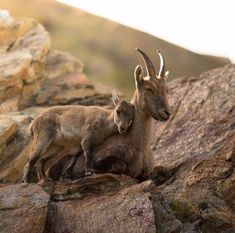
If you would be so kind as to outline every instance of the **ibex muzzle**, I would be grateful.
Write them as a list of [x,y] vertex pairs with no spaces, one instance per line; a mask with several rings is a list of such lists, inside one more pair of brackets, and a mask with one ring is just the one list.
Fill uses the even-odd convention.
[[117,126],[118,130],[118,131],[120,134],[124,133],[128,130],[131,125],[133,121],[134,110],[134,106],[132,104],[125,100],[120,100],[115,91],[113,91],[113,93],[112,97],[115,108],[114,115],[114,121]]

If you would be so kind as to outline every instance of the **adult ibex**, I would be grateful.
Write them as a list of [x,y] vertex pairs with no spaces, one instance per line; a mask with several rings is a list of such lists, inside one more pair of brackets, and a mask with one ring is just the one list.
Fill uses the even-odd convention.
[[[160,52],[157,51],[160,57],[160,69],[158,74],[156,74],[154,67],[149,57],[142,50],[137,48],[137,50],[142,56],[144,60],[147,72],[147,76],[145,78],[142,66],[138,65],[135,70],[134,73],[136,88],[131,102],[134,106],[134,120],[132,126],[126,134],[117,134],[113,135],[100,145],[94,148],[92,163],[96,169],[117,171],[115,169],[120,173],[123,173],[133,177],[145,177],[153,170],[154,160],[150,147],[152,123],[152,118],[161,121],[167,121],[170,117],[171,114],[167,98],[167,92],[166,79],[169,71],[165,72],[165,64],[164,59]],[[75,165],[74,172],[75,177],[78,171]],[[81,164],[82,162],[78,160],[77,165]]]
[[32,150],[24,170],[24,176],[23,178],[24,182],[29,182],[29,177],[34,165],[38,162],[37,170],[39,179],[45,178],[44,163],[54,157],[58,152],[64,148],[69,148],[75,158],[83,153],[86,161],[86,174],[90,176],[93,172],[91,164],[93,146],[101,143],[112,134],[118,133],[125,133],[132,123],[134,112],[134,106],[130,103],[124,100],[119,100],[115,92],[113,92],[113,101],[115,106],[114,110],[111,110],[96,106],[57,106],[49,108],[40,114],[32,123],[30,128],[32,140]]

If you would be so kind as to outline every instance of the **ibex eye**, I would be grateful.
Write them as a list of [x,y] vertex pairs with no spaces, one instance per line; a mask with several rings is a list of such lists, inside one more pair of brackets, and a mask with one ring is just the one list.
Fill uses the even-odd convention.
[[148,92],[153,94],[155,92],[151,89],[147,89]]
[[116,111],[119,116],[120,112],[120,111],[118,110]]

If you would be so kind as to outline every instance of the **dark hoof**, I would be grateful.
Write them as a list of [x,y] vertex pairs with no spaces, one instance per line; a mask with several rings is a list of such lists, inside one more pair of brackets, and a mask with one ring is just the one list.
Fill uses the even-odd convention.
[[25,179],[23,179],[22,182],[23,183],[27,184],[30,183],[29,180]]
[[38,182],[39,185],[44,185],[49,183],[53,183],[54,182],[52,178],[48,177],[44,177],[46,178],[41,178]]
[[47,177],[46,180],[48,182],[53,182],[54,181],[53,178],[49,177]]
[[62,181],[71,181],[72,179],[72,177],[70,176],[64,176],[63,178],[62,176]]
[[30,176],[26,176],[22,178],[22,183],[28,184],[26,183],[33,183],[29,181],[31,181],[29,177]]
[[85,176],[90,176],[94,174],[95,173],[94,169],[90,168],[87,168],[85,171]]

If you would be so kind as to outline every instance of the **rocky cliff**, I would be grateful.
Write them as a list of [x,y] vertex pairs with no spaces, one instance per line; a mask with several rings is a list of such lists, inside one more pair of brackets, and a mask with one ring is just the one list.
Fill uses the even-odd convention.
[[39,184],[20,184],[23,169],[28,153],[28,142],[27,126],[38,113],[47,106],[58,104],[94,104],[103,105],[110,102],[110,90],[90,81],[83,73],[81,62],[67,53],[51,50],[49,35],[41,25],[30,19],[15,21],[9,18],[0,21],[0,58],[0,165],[0,231],[4,233],[13,232],[62,233],[79,232],[83,233],[112,232],[149,232],[167,233],[171,232],[198,233],[230,233],[235,232],[235,116],[235,65],[230,65],[203,73],[201,76],[174,80],[169,83],[170,91],[170,102],[174,113],[169,122],[165,123],[154,122],[154,132],[152,146],[155,156],[155,169],[149,180],[141,183],[127,176],[110,174],[96,175],[69,182],[58,181]]

